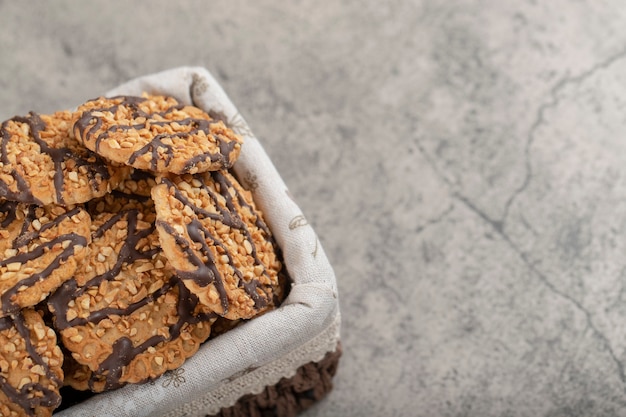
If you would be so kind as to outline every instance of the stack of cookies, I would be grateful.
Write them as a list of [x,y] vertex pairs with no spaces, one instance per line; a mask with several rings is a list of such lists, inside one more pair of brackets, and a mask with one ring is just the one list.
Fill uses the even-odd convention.
[[66,384],[76,389],[100,392],[152,379],[183,364],[216,329],[227,329],[279,305],[285,294],[285,281],[278,247],[252,197],[229,171],[238,156],[243,141],[226,126],[196,107],[183,105],[167,96],[97,98],[84,104],[74,112],[64,111],[49,115],[30,114],[5,121],[0,127],[0,416],[48,416],[61,402],[60,388]]

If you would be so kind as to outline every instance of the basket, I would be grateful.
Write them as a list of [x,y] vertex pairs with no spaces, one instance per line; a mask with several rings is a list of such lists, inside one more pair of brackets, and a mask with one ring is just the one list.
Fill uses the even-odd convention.
[[292,378],[283,378],[276,384],[265,387],[260,394],[249,394],[239,399],[235,405],[222,409],[219,413],[206,417],[293,417],[325,397],[332,389],[332,380],[337,370],[339,359],[341,355],[341,347],[339,342],[336,351],[327,353],[321,361],[308,363],[300,367]]
[[280,176],[259,142],[219,84],[206,69],[199,67],[181,67],[135,79],[110,91],[106,95],[139,95],[143,93],[172,95],[184,104],[192,104],[205,110],[213,117],[222,120],[245,140],[241,154],[233,169],[243,186],[252,192],[255,201],[262,211],[282,251],[284,263],[293,282],[288,297],[278,309],[268,312],[208,341],[178,369],[169,372],[149,383],[126,386],[117,390],[96,395],[53,415],[62,417],[99,416],[129,417],[154,416],[167,417],[190,416],[293,416],[322,398],[330,391],[340,355],[340,316],[335,276],[316,234],[292,198]]

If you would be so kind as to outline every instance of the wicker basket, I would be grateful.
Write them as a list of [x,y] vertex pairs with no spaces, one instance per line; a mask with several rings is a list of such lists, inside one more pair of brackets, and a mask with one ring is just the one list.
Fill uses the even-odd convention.
[[281,307],[251,320],[207,342],[180,369],[169,372],[151,383],[126,386],[118,390],[93,396],[54,414],[60,416],[134,416],[189,417],[210,416],[293,416],[325,396],[330,389],[341,353],[339,332],[340,324],[337,290],[334,274],[315,233],[293,199],[263,148],[220,86],[205,68],[182,67],[132,80],[111,91],[106,95],[138,95],[144,92],[174,96],[181,102],[198,106],[223,121],[244,138],[244,147],[233,169],[243,186],[250,190],[266,218],[283,253],[284,261],[292,281],[289,295]]
[[332,380],[336,372],[341,354],[341,347],[339,343],[335,352],[328,352],[322,360],[317,362],[310,362],[300,367],[292,378],[282,378],[277,384],[265,387],[260,394],[249,394],[239,399],[235,405],[222,409],[219,413],[206,417],[293,417],[325,397],[333,388]]

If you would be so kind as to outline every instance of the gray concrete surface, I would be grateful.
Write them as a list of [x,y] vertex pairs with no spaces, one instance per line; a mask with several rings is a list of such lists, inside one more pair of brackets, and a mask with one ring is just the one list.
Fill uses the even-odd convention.
[[338,276],[344,323],[342,337],[345,350],[333,393],[305,416],[626,416],[626,8],[623,1],[380,1],[306,2],[255,1],[101,2],[56,1],[0,2],[0,119],[32,109],[43,112],[74,105],[132,77],[180,65],[204,65],[217,76],[261,140],[322,240]]

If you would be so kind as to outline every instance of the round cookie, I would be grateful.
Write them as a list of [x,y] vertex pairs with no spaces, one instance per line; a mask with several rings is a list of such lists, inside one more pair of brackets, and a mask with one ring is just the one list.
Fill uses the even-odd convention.
[[71,278],[80,262],[85,258],[90,237],[90,216],[80,207],[66,207],[52,205],[43,207],[8,201],[0,201],[0,317],[17,312],[20,308],[32,306],[40,302],[65,281]]
[[71,136],[72,112],[62,111],[49,115],[39,115],[32,112],[26,117],[15,117],[2,123],[0,127],[0,197],[13,201],[41,205],[53,204],[70,205],[84,202],[107,193],[124,177],[128,175],[126,166],[115,166],[87,149]]
[[[164,372],[180,367],[186,359],[196,353],[200,346],[211,335],[211,324],[217,316],[198,312],[196,304],[197,300],[182,283],[174,277],[161,296],[129,314],[103,320],[102,324],[94,325],[100,329],[101,338],[94,337],[89,326],[80,326],[70,327],[67,332],[70,346],[73,364],[67,368],[65,383],[77,390],[90,390],[94,392],[101,392],[117,388],[129,383],[138,383],[161,376]],[[95,367],[80,362],[85,358],[76,352],[85,349],[102,352],[102,361]],[[72,338],[81,341],[73,343]],[[157,322],[156,326],[148,321]]]
[[[89,247],[91,255],[75,275],[49,298],[48,303],[55,325],[60,331],[63,343],[77,363],[89,369],[88,388],[98,392],[113,389],[125,384],[139,382],[155,377],[182,364],[210,334],[210,325],[215,315],[196,312],[196,300],[174,275],[159,247],[159,241],[154,225],[155,216],[151,201],[146,205],[137,200],[121,198],[118,202],[108,200],[99,205],[102,212],[94,216],[92,222],[92,241]],[[77,378],[84,387],[86,378]],[[118,212],[105,211],[118,208]]]
[[147,95],[143,97],[123,96],[108,98],[99,98],[88,102],[77,108],[80,115],[76,120],[74,127],[75,135],[90,149],[110,160],[129,165],[135,168],[161,173],[194,173],[231,167],[239,155],[242,139],[220,121],[214,120],[206,113],[196,107],[181,105],[171,97]]
[[63,383],[63,355],[58,345],[55,332],[44,324],[42,317],[32,309],[25,309],[10,317],[0,318],[0,416],[51,416],[53,411],[62,402],[59,390]]
[[160,178],[159,184],[151,190],[157,213],[157,227],[163,251],[174,268],[190,291],[199,297],[200,302],[211,310],[229,319],[250,318],[278,304],[284,293],[279,273],[281,266],[277,247],[260,211],[256,208],[250,193],[242,188],[235,178],[226,171],[221,171],[192,175],[176,176]]
[[[189,292],[179,280],[162,299],[157,299],[152,308],[156,305],[168,311],[171,323],[168,328],[169,335],[158,334],[147,339],[139,338],[143,343],[133,343],[135,338],[114,330],[109,333],[118,333],[117,338],[113,337],[113,351],[95,371],[86,365],[80,364],[73,353],[71,358],[72,365],[67,368],[65,383],[75,389],[101,392],[120,387],[128,383],[138,383],[161,376],[164,372],[180,367],[186,359],[196,353],[202,342],[208,339],[211,332],[211,324],[215,319],[216,315],[204,314],[189,315],[186,311],[194,311],[196,299]],[[173,300],[177,305],[177,314],[181,316],[172,315],[174,309]],[[83,329],[77,329],[78,335]]]

